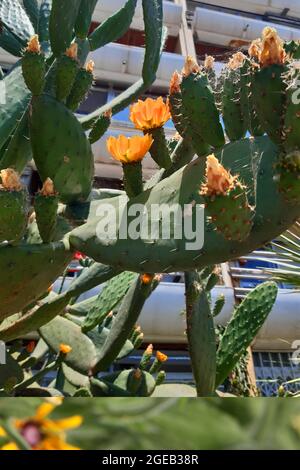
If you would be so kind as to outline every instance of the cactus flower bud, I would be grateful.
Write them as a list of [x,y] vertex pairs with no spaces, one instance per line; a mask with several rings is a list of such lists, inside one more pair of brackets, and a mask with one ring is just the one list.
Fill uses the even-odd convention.
[[246,57],[242,52],[238,52],[232,56],[229,61],[227,65],[228,68],[232,70],[235,70],[241,67],[243,64],[246,58]]
[[11,191],[20,191],[22,190],[22,186],[21,184],[19,174],[14,170],[9,168],[0,171],[0,175],[2,183],[2,187],[4,190]]
[[35,35],[31,37],[31,38],[28,42],[26,50],[27,52],[39,54],[41,53],[41,46],[39,42],[39,36],[37,35]]
[[90,60],[86,65],[86,71],[92,74],[93,74],[94,68],[95,68],[95,64],[94,61]]
[[69,354],[72,350],[72,347],[66,344],[61,343],[59,349],[61,354],[65,355]]
[[202,185],[201,190],[201,195],[209,196],[222,194],[226,194],[227,191],[233,188],[234,184],[237,180],[237,176],[233,176],[221,165],[216,157],[212,154],[207,157],[206,176],[206,182]]
[[70,58],[76,60],[77,60],[78,54],[78,47],[77,43],[73,43],[65,52],[65,55]]
[[146,273],[141,276],[141,280],[143,284],[149,284],[153,281],[154,277],[152,274],[150,274]]
[[209,70],[213,70],[214,69],[215,61],[214,57],[209,55],[206,55],[204,63],[204,67]]
[[53,196],[57,194],[55,190],[53,181],[49,178],[48,177],[45,181],[41,190],[40,193],[43,196]]
[[178,71],[175,71],[172,76],[170,82],[170,95],[177,94],[175,93],[180,93],[182,78]]
[[185,77],[187,77],[193,74],[199,73],[201,70],[200,66],[198,64],[194,58],[190,56],[187,56],[184,66],[182,70],[182,75]]

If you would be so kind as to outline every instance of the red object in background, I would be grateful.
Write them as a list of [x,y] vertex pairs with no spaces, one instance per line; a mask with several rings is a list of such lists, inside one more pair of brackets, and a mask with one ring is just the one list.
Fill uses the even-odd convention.
[[[125,34],[125,35],[116,41],[117,43],[130,46],[143,47],[145,46],[145,35],[144,31],[133,29],[129,29]],[[164,51],[173,53],[176,52],[177,42],[178,44],[178,38],[173,36],[168,36],[164,49]],[[100,24],[96,22],[92,22],[89,34],[91,34]]]
[[36,345],[35,341],[30,341],[26,346],[26,350],[30,355],[34,350]]
[[75,253],[73,259],[77,260],[78,261],[79,261],[86,258],[86,256],[80,252],[78,251],[76,252]]

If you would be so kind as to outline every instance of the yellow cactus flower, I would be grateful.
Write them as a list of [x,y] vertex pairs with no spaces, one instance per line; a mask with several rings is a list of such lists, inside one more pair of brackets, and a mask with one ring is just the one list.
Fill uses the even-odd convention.
[[41,53],[41,46],[39,42],[39,36],[37,35],[35,35],[31,37],[31,38],[28,42],[26,50],[27,52],[39,54]]
[[61,353],[65,355],[69,354],[72,350],[72,347],[66,344],[60,344],[60,348],[59,348]]
[[161,363],[163,363],[167,361],[168,360],[168,356],[163,353],[159,351],[157,351],[156,356],[157,361]]
[[145,101],[139,100],[130,107],[130,120],[132,121],[136,128],[144,131],[163,127],[164,125],[171,117],[168,101],[164,102],[162,96],[156,99],[148,98]]
[[[82,417],[78,415],[63,419],[57,420],[52,420],[48,418],[48,416],[56,406],[50,403],[44,403],[39,406],[34,416],[27,419],[14,419],[13,424],[32,450],[80,450],[80,449],[71,445],[66,442],[65,430],[73,429],[81,426],[83,419]],[[1,447],[1,450],[19,450],[18,446],[13,442],[9,442]],[[0,436],[5,437],[5,431],[0,427]]]
[[217,158],[212,154],[207,157],[206,166],[206,182],[202,185],[200,194],[204,196],[213,196],[215,195],[226,194],[227,191],[233,188],[237,180],[237,176],[232,176],[219,162]]
[[138,162],[142,160],[145,156],[149,150],[153,142],[152,136],[148,134],[144,136],[136,136],[129,138],[121,134],[118,138],[112,137],[107,138],[107,149],[114,159],[124,164],[128,164]]

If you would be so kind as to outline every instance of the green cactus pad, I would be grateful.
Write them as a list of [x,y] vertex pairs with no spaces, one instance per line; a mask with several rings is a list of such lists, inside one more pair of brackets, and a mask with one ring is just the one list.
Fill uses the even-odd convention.
[[203,397],[211,396],[215,390],[216,356],[216,351],[215,332],[213,319],[210,308],[208,294],[201,286],[199,276],[196,272],[185,273],[186,296],[187,335],[189,344],[189,350],[191,357],[192,367],[197,389],[198,396]]
[[73,350],[65,356],[64,362],[76,371],[85,374],[90,372],[90,371],[96,363],[96,358],[97,356],[95,347],[92,341],[85,335],[81,331],[80,327],[76,325],[68,319],[58,316],[46,325],[42,326],[39,330],[41,336],[51,349],[57,353],[59,353],[61,344],[69,345]]
[[73,111],[76,111],[81,103],[85,98],[90,90],[93,82],[93,74],[85,69],[83,68],[78,71],[72,88],[70,94],[67,99],[67,107]]
[[283,194],[284,198],[291,203],[297,204],[299,200],[300,196],[300,151],[294,151],[286,156],[282,156],[281,160],[276,167],[276,174],[274,178],[278,184],[278,188],[281,194]]
[[25,232],[27,223],[28,203],[27,198],[28,196],[27,191],[23,190],[19,191],[10,191],[0,187],[0,243],[4,241],[13,242],[19,241],[23,236]]
[[241,95],[241,89],[242,85],[241,80],[241,69],[239,68],[235,70],[227,69],[224,78],[222,100],[222,112],[226,133],[231,141],[239,140],[245,136],[247,128],[247,122],[243,114]]
[[206,143],[216,148],[220,147],[225,144],[225,140],[222,127],[220,122],[220,118],[215,103],[214,95],[210,87],[207,77],[203,74],[192,74],[183,80],[181,86],[182,100],[184,111],[189,120],[192,133],[198,133]]
[[44,88],[45,82],[45,76],[46,72],[45,59],[44,55],[40,53],[33,53],[28,51],[24,53],[22,60],[22,69],[24,80],[28,88],[32,93],[34,95],[38,95],[42,94]]
[[230,240],[243,241],[248,237],[251,231],[254,213],[249,205],[247,197],[246,188],[238,184],[237,186],[223,195],[209,196],[205,196],[206,207],[212,222],[218,232],[222,234],[226,239]]
[[134,282],[121,302],[118,312],[112,323],[109,334],[98,358],[98,362],[94,369],[94,372],[104,371],[119,355],[127,339],[130,335],[137,321],[145,302],[152,291],[152,283],[144,284],[140,277]]
[[45,196],[40,193],[35,196],[34,206],[36,215],[36,219],[40,235],[44,243],[50,243],[54,239],[56,231],[57,223],[58,197],[59,196],[55,195]]
[[135,370],[125,370],[115,374],[110,375],[112,376],[105,376],[104,378],[105,382],[111,383],[120,389],[128,392],[129,395],[134,396],[144,397],[151,396],[155,389],[156,384],[154,379],[152,375],[142,370],[140,378],[136,378],[135,375],[137,371]]
[[241,108],[242,112],[243,120],[248,130],[252,136],[257,137],[262,136],[264,132],[261,126],[254,104],[253,100],[252,85],[252,77],[254,72],[249,60],[246,60],[240,70],[240,82],[241,86],[240,93]]
[[80,200],[85,200],[88,196],[91,190],[94,166],[93,157],[90,144],[81,126],[75,117],[65,106],[48,95],[33,98],[30,125],[30,137],[35,161],[42,180],[45,181],[48,177],[52,179],[55,187],[59,194],[62,201],[68,203]]
[[278,289],[274,282],[267,282],[255,288],[236,309],[231,319],[226,328],[221,340],[217,353],[217,362],[216,387],[222,384],[232,370],[239,359],[245,352],[252,342],[268,316],[276,300]]
[[259,69],[254,74],[252,80],[252,92],[255,109],[262,127],[273,141],[278,144],[282,143],[283,137],[282,132],[284,123],[286,100],[285,93],[286,85],[283,77],[287,70],[285,66],[275,65]]
[[0,389],[3,389],[8,382],[14,383],[14,385],[21,382],[24,378],[24,372],[23,370],[17,361],[12,356],[12,355],[7,352],[6,353],[6,363],[4,364],[0,364]]
[[7,246],[0,247],[0,271],[1,275],[0,290],[1,305],[0,308],[0,319],[21,311],[26,307],[42,296],[66,267],[72,259],[73,255],[66,247],[64,243],[61,242],[48,245],[29,245]]
[[57,60],[56,71],[56,98],[60,101],[64,101],[69,95],[75,82],[76,77],[78,72],[78,61],[66,55],[64,55]]
[[[272,240],[289,227],[299,218],[300,204],[291,204],[278,192],[278,184],[274,179],[274,166],[280,159],[279,150],[266,136],[253,139],[246,139],[226,145],[216,156],[222,164],[234,174],[239,173],[240,179],[247,186],[249,205],[255,205],[255,216],[253,220],[253,227],[248,237],[242,242],[229,241],[215,231],[209,222],[205,225],[204,244],[202,249],[186,250],[188,240],[184,237],[179,239],[174,238],[173,224],[170,228],[170,239],[164,239],[160,236],[153,238],[140,238],[133,240],[129,237],[125,240],[119,237],[108,241],[106,234],[95,233],[100,219],[92,216],[87,223],[71,232],[69,239],[74,249],[84,252],[89,256],[104,263],[113,265],[121,269],[139,272],[163,272],[186,271],[196,268],[217,264],[246,255]],[[195,202],[201,205],[204,201],[199,194],[200,186],[205,177],[205,159],[199,158],[171,176],[132,200],[129,204],[135,203],[144,204],[147,211],[151,213],[151,204],[178,204],[182,212],[185,204],[192,203],[195,216]],[[121,217],[127,209],[128,202],[125,196],[110,199],[111,208]],[[96,202],[100,205],[108,201]]]
[[151,156],[160,168],[169,169],[172,164],[165,136],[164,129],[162,128],[156,128],[144,133],[149,133],[154,139],[153,143],[149,151]]
[[284,148],[286,152],[291,152],[295,150],[300,150],[300,99],[299,86],[300,74],[298,69],[292,65],[287,76],[286,80],[289,84],[288,88],[286,92],[286,112],[284,120],[283,134]]
[[129,272],[123,272],[110,280],[106,285],[98,297],[96,302],[89,311],[83,323],[82,327],[83,331],[88,331],[94,328],[103,321],[107,314],[111,312],[122,299],[129,289],[131,285],[137,278],[137,274]]
[[107,131],[111,123],[111,116],[110,116],[106,113],[107,114],[102,114],[95,122],[91,130],[89,135],[89,139],[92,144],[98,141]]
[[74,28],[76,23],[81,3],[81,0],[72,0],[72,4],[70,4],[70,0],[52,0],[52,4],[49,27],[51,47],[52,51],[56,57],[60,56],[70,45],[72,41]]
[[85,39],[88,35],[94,10],[97,4],[97,0],[81,0],[78,14],[75,25],[75,30],[76,36],[81,39]]

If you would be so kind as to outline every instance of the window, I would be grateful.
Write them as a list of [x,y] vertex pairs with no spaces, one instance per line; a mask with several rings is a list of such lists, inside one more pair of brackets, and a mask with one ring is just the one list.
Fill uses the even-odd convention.
[[94,88],[93,88],[91,92],[89,94],[87,98],[81,105],[78,111],[79,114],[87,114],[104,105],[107,103],[108,92],[106,89],[98,88],[100,89]]
[[[257,385],[262,395],[269,397],[278,395],[278,388],[282,383],[286,389],[292,393],[300,392],[300,363],[294,363],[292,360],[292,354],[287,352],[253,352],[253,357],[257,381]],[[290,384],[285,383],[295,379],[299,379],[299,382],[295,382]]]

